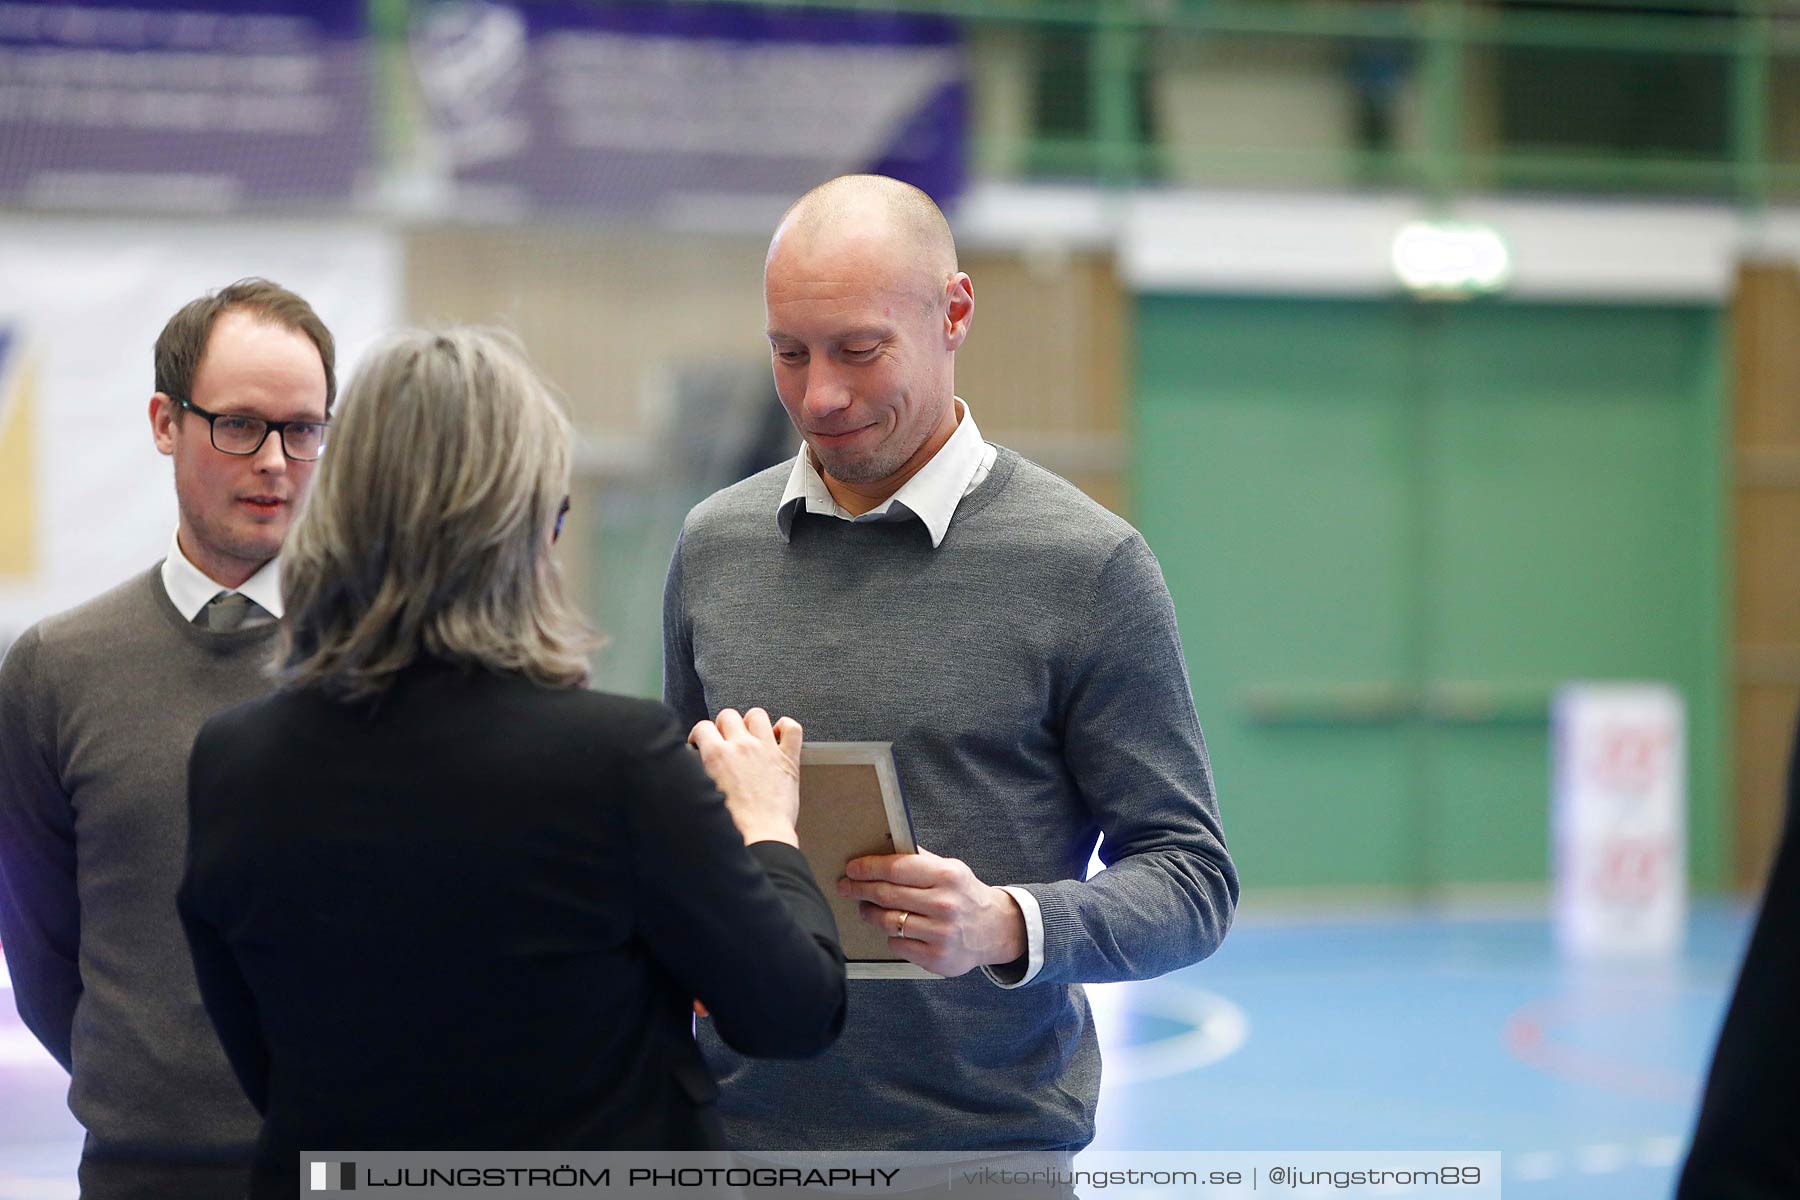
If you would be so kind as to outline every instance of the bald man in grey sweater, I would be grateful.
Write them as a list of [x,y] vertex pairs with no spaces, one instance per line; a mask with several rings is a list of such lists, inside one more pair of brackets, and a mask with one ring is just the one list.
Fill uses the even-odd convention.
[[[1225,936],[1238,897],[1168,594],[1153,555],[1132,528],[1050,473],[981,438],[969,407],[954,395],[953,358],[969,331],[975,301],[941,213],[925,194],[882,177],[849,176],[821,186],[789,210],[768,252],[764,291],[777,390],[805,445],[796,459],[719,492],[688,515],[664,591],[665,700],[693,722],[727,706],[760,705],[802,721],[812,739],[891,741],[922,852],[852,860],[839,887],[903,957],[947,978],[941,981],[854,981],[848,1023],[836,1047],[809,1063],[764,1063],[736,1057],[702,1024],[702,1041],[722,1084],[721,1111],[734,1146],[770,1150],[877,1149],[1001,1152],[1078,1149],[1093,1138],[1101,1061],[1082,983],[1151,977],[1205,958]],[[1101,834],[1106,872],[1085,879],[1089,858]]]

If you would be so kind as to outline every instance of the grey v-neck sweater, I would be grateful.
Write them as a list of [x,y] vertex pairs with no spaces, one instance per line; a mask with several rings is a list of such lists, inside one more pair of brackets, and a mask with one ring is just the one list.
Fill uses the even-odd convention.
[[85,604],[39,623],[17,639],[0,670],[0,933],[18,1007],[28,1026],[72,1075],[69,1106],[88,1131],[81,1172],[84,1200],[153,1196],[241,1195],[260,1121],[238,1086],[200,1002],[190,956],[174,907],[186,849],[186,767],[194,737],[207,717],[271,689],[264,672],[277,628],[273,625],[216,634],[181,619],[154,568]]
[[[922,846],[965,861],[985,883],[1024,885],[1039,902],[1045,932],[1042,972],[1023,987],[1005,990],[977,971],[946,981],[852,981],[848,1022],[836,1046],[806,1062],[751,1061],[732,1054],[702,1021],[702,1042],[722,1084],[721,1111],[734,1146],[763,1150],[867,1148],[992,1151],[1076,1147],[1091,1141],[1101,1067],[1083,983],[1151,977],[1205,958],[1226,934],[1238,896],[1168,593],[1153,555],[1134,529],[1052,474],[1001,448],[989,477],[961,502],[939,547],[920,522],[858,523],[801,514],[784,543],[775,518],[790,462],[716,493],[688,515],[665,592],[665,698],[686,721],[756,704],[803,722],[809,740],[892,740],[903,791]],[[1083,880],[1098,835],[1108,870]]]

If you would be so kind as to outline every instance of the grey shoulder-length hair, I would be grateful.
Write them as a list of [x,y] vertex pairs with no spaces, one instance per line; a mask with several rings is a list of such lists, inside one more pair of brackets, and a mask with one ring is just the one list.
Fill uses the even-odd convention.
[[285,687],[318,686],[340,700],[363,700],[382,693],[398,673],[425,655],[521,674],[548,686],[578,686],[588,679],[587,652],[600,642],[568,598],[550,543],[571,475],[571,425],[509,334],[460,327],[442,331],[409,330],[389,336],[370,353],[346,391],[309,499],[283,548],[281,576],[286,615],[276,670]]

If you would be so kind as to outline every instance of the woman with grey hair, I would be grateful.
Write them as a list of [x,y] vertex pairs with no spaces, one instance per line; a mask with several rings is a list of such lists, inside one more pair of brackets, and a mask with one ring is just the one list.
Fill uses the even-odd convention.
[[663,705],[585,690],[591,634],[565,595],[552,547],[567,509],[572,437],[566,419],[516,349],[493,334],[402,332],[374,351],[345,394],[311,497],[283,553],[284,629],[276,694],[218,715],[201,730],[190,763],[190,844],[180,906],[207,1011],[248,1097],[264,1116],[251,1196],[293,1195],[301,1150],[721,1148],[713,1082],[691,1038],[691,1004],[704,1003],[724,1038],[748,1055],[811,1056],[834,1040],[845,1013],[844,971],[831,914],[796,847],[798,724],[727,710],[686,736]]

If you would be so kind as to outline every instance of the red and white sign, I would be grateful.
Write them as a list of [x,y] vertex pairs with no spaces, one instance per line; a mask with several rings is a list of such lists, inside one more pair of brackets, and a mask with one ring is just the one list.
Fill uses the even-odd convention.
[[1557,938],[1565,952],[1580,957],[1670,956],[1680,949],[1687,909],[1685,708],[1680,695],[1671,687],[1654,684],[1577,684],[1562,688],[1553,707],[1553,832]]

